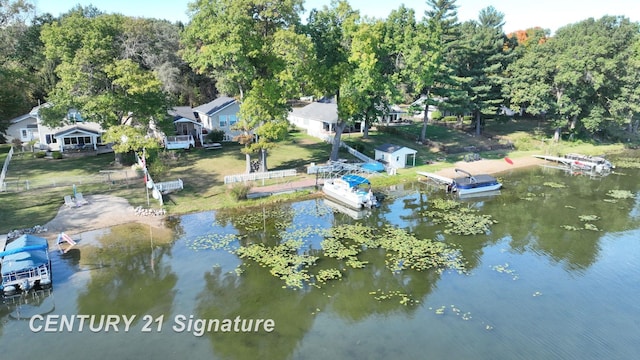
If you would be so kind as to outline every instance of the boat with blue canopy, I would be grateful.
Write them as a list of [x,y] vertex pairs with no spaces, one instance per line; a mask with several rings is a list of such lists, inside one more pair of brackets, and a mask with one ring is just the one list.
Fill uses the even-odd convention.
[[29,234],[25,234],[7,243],[4,250],[0,252],[0,271],[2,278],[2,282],[0,286],[5,296],[9,296],[28,291],[35,288],[50,288],[52,283],[51,270],[51,264],[48,251],[48,240]]
[[361,176],[354,174],[349,174],[341,176],[343,177],[328,180],[327,179],[323,185],[323,192],[332,199],[356,209],[365,208],[369,208],[377,205],[377,200],[371,189],[371,184],[369,180]]

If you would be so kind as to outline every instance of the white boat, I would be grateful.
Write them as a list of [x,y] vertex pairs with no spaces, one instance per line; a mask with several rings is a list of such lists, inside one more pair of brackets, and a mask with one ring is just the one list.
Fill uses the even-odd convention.
[[368,179],[358,175],[350,174],[334,179],[326,180],[323,186],[323,192],[329,197],[336,201],[356,209],[364,208],[369,208],[377,205],[377,200],[371,189],[371,185]]
[[446,184],[446,188],[448,192],[456,192],[461,196],[485,192],[495,191],[500,189],[503,185],[494,177],[486,174],[476,175],[475,176],[461,169],[455,169],[456,172],[464,173],[466,176],[458,177],[453,179],[435,174],[424,172],[416,172],[420,175],[430,178],[430,179],[442,184]]
[[585,155],[572,153],[573,154],[567,154],[562,157],[543,155],[534,155],[534,157],[563,164],[567,169],[585,171],[589,173],[601,175],[608,175],[615,166],[603,157]]

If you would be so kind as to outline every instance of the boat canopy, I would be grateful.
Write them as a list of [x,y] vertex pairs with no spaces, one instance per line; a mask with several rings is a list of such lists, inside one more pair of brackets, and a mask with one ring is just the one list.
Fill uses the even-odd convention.
[[370,186],[370,181],[367,179],[361,176],[353,174],[350,174],[342,176],[342,180],[343,180],[348,183],[350,187],[354,187],[363,184],[369,184]]
[[12,273],[14,273],[48,264],[49,260],[48,255],[48,243],[46,239],[34,236],[29,234],[25,234],[7,244],[4,251],[0,253],[0,257],[3,257],[1,272],[3,276]]

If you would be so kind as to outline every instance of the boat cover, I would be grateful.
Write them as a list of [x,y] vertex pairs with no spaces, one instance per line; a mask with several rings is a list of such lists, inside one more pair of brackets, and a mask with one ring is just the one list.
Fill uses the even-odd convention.
[[48,255],[48,243],[46,239],[34,236],[29,234],[25,234],[7,244],[4,251],[0,253],[0,257],[3,257],[2,263],[1,274],[3,275],[22,271],[26,269],[35,268],[44,264],[48,264],[49,260]]
[[346,181],[348,183],[350,187],[354,187],[363,184],[370,184],[369,180],[361,176],[353,174],[350,174],[342,176],[342,180]]
[[370,171],[377,172],[381,172],[385,170],[384,166],[382,163],[376,162],[370,162],[362,165],[360,166],[364,169]]

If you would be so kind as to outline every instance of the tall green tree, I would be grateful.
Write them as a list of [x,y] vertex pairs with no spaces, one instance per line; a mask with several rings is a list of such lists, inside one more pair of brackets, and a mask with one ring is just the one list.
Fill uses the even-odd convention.
[[345,105],[341,107],[342,115],[354,121],[360,121],[363,127],[364,138],[368,138],[368,130],[375,121],[387,113],[392,99],[397,98],[397,92],[393,82],[395,70],[392,57],[384,43],[384,21],[366,19],[358,25],[351,38],[351,48],[348,60],[353,70],[349,75],[343,85],[342,97],[343,105],[349,104],[349,110]]
[[[32,106],[37,95],[36,76],[33,75],[35,71],[32,67],[34,63],[21,46],[32,39],[29,22],[32,17],[33,4],[25,0],[0,0],[0,82],[4,85],[0,86],[0,133],[1,135],[8,125],[7,120],[29,110]],[[38,45],[36,40],[33,48],[37,51]]]
[[558,142],[562,130],[567,129],[573,133],[582,129],[592,135],[602,132],[612,121],[627,122],[637,114],[637,109],[633,105],[637,95],[635,88],[639,74],[633,70],[634,46],[638,38],[638,24],[621,17],[606,16],[598,20],[590,19],[560,28],[552,39],[533,47],[509,67],[510,78],[508,89],[508,93],[512,103],[525,107],[530,114],[542,114],[553,123],[555,129],[554,140]]
[[457,37],[457,6],[454,0],[428,0],[429,9],[425,11],[423,19],[416,27],[415,32],[408,28],[409,36],[405,36],[405,66],[403,70],[403,77],[413,93],[414,98],[423,97],[423,124],[419,140],[421,142],[426,142],[427,126],[429,118],[429,107],[434,105],[443,106],[449,92],[455,85],[456,80],[450,64],[447,60],[447,55]]
[[[296,29],[300,22],[299,14],[303,11],[302,0],[282,0],[278,1],[258,0],[198,0],[190,5],[192,20],[185,29],[182,37],[185,47],[182,52],[182,56],[192,67],[216,80],[216,86],[220,92],[237,97],[240,102],[240,116],[237,127],[244,133],[237,139],[245,145],[244,152],[246,157],[247,171],[251,170],[251,159],[250,154],[254,151],[260,151],[262,170],[266,170],[266,149],[270,146],[267,140],[272,138],[263,134],[282,134],[282,131],[263,131],[262,141],[254,142],[254,135],[261,132],[257,129],[270,123],[282,125],[281,119],[285,118],[289,108],[280,104],[286,104],[287,97],[297,88],[290,81],[297,75],[296,71],[303,71],[305,67],[296,65],[305,61],[305,56],[295,59],[289,55],[289,51],[303,52],[310,47],[303,37],[296,37]],[[266,104],[264,98],[274,100],[274,104]],[[292,42],[283,42],[282,39],[290,39]]]
[[55,89],[49,94],[48,100],[54,105],[42,112],[45,123],[54,126],[61,125],[69,109],[78,109],[85,119],[99,123],[106,129],[112,126],[125,124],[141,126],[146,129],[152,119],[162,126],[167,119],[167,111],[171,105],[170,98],[163,88],[157,73],[140,62],[124,57],[125,53],[121,47],[125,26],[128,22],[137,20],[119,15],[106,15],[89,9],[79,8],[62,17],[59,21],[43,27],[42,38],[45,45],[45,56],[57,64],[55,71],[59,79]]
[[468,110],[472,113],[476,127],[475,134],[480,136],[485,119],[497,117],[501,106],[504,102],[502,94],[502,86],[504,82],[505,72],[509,59],[508,49],[505,45],[506,36],[502,30],[504,22],[504,15],[491,6],[480,11],[479,21],[468,21],[462,24],[460,46],[455,63],[458,76],[467,80],[461,83],[461,88],[466,94],[469,106]]
[[353,63],[349,62],[351,50],[351,35],[355,30],[360,19],[359,13],[353,10],[346,1],[332,1],[331,7],[324,6],[321,10],[315,9],[311,10],[307,23],[306,29],[315,47],[317,63],[316,68],[317,81],[315,84],[318,92],[327,97],[334,97],[338,107],[338,120],[334,129],[335,133],[330,156],[330,160],[337,160],[342,134],[347,125],[354,121],[351,117],[355,112],[355,105],[346,104],[342,102],[342,91],[346,88],[352,90],[356,87],[347,84],[347,80],[353,70]]

